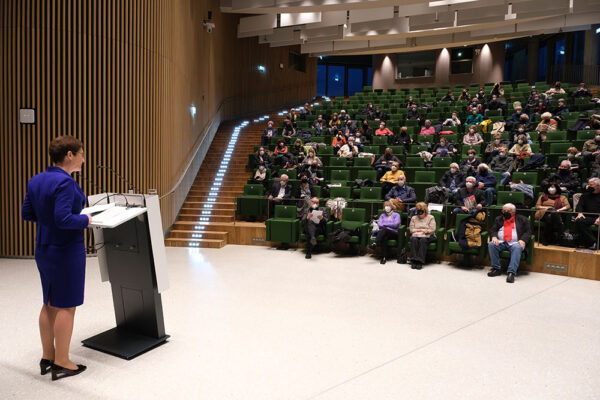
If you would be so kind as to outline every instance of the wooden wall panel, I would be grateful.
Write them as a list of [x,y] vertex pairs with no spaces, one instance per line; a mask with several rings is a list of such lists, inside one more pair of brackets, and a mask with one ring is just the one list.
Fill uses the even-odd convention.
[[[103,191],[127,191],[127,185],[107,170],[95,168],[99,164],[112,167],[143,192],[155,187],[159,194],[166,193],[180,177],[218,109],[224,119],[249,112],[258,111],[311,98],[316,89],[316,59],[309,60],[305,74],[288,68],[288,48],[270,48],[266,45],[258,45],[256,38],[238,40],[235,33],[239,16],[219,13],[219,0],[104,0],[0,0],[0,171],[2,191],[0,198],[0,256],[31,256],[34,249],[34,225],[24,223],[19,216],[28,178],[46,169],[49,162],[47,147],[52,138],[62,134],[72,134],[84,142],[86,161],[82,172],[77,178],[87,195]],[[165,228],[174,220],[178,211],[177,204],[170,195],[160,201]],[[36,108],[36,125],[21,125],[18,120],[19,108]],[[210,35],[202,29],[202,22],[210,9],[217,28]],[[258,64],[267,65],[267,75],[255,71]],[[198,113],[193,119],[189,113],[193,103]]]

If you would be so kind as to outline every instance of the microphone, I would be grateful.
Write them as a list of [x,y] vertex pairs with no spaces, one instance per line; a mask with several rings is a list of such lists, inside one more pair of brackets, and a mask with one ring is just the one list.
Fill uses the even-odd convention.
[[[103,193],[105,193],[105,191],[97,184],[84,176],[80,173],[76,175],[81,178],[87,182],[89,184],[95,187],[98,193],[98,194]],[[109,196],[110,197],[107,192],[106,197],[106,201],[108,204],[109,200]],[[97,204],[100,201],[96,201]]]
[[114,175],[121,179],[128,187],[128,189],[129,193],[133,193],[133,189],[140,193],[140,190],[129,182],[127,179],[111,168],[111,167],[98,164],[97,167],[99,169],[105,169],[109,171]]

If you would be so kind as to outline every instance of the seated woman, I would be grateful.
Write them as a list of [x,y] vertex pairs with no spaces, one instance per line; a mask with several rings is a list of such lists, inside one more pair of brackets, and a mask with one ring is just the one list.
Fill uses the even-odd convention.
[[308,156],[303,159],[302,164],[305,168],[312,165],[317,165],[315,166],[321,167],[322,166],[322,162],[318,156],[316,156],[314,148],[311,147],[308,152]]
[[409,227],[411,235],[411,268],[420,270],[426,262],[426,254],[429,243],[435,240],[436,220],[428,211],[427,205],[423,202],[418,202],[416,206],[415,216],[411,218]]
[[471,125],[468,132],[467,133],[463,138],[463,144],[465,144],[471,146],[479,145],[483,143],[484,141],[481,136],[477,133],[475,125]]
[[271,158],[265,148],[261,146],[255,154],[254,157],[253,164],[253,168],[258,168],[261,164],[265,166],[268,170],[270,163],[271,165]]
[[550,112],[546,112],[541,115],[541,122],[537,125],[536,130],[538,133],[538,140],[540,144],[546,140],[546,133],[552,131],[556,131],[557,127],[557,121],[552,118],[552,114]]
[[545,226],[541,231],[541,240],[543,245],[553,244],[557,244],[564,230],[564,227],[560,212],[570,209],[570,204],[566,196],[562,195],[559,185],[555,183],[550,183],[545,189],[538,199],[536,205],[535,219],[544,222]]
[[421,130],[419,134],[422,135],[435,135],[435,129],[431,124],[430,120],[426,120],[425,123],[424,127]]
[[388,255],[387,240],[396,240],[398,237],[398,229],[401,224],[401,219],[399,214],[393,211],[392,203],[389,201],[384,202],[384,211],[380,216],[377,223],[379,228],[374,244],[369,247],[374,250],[378,245],[381,249],[381,264],[385,264],[387,260]]
[[432,153],[434,157],[451,157],[454,153],[455,151],[452,145],[448,143],[448,141],[445,137],[441,137],[440,139],[440,143],[435,146],[433,151]]
[[289,151],[296,157],[299,163],[301,163],[305,156],[304,151],[304,147],[301,139],[296,139],[292,147]]
[[404,176],[404,172],[399,169],[399,163],[393,161],[391,168],[391,170],[386,172],[380,179],[383,196],[387,195],[390,190],[396,185],[400,176]]
[[268,170],[266,169],[265,165],[261,163],[256,170],[253,177],[252,178],[252,183],[258,184],[262,184],[265,188],[266,189],[270,174]]
[[274,164],[279,165],[283,165],[284,163],[284,157],[288,152],[288,148],[285,144],[284,140],[281,138],[278,142],[276,147],[273,153],[274,159],[275,157]]
[[482,122],[483,121],[483,117],[482,116],[477,109],[472,109],[470,114],[466,119],[465,124],[469,125],[478,124]]

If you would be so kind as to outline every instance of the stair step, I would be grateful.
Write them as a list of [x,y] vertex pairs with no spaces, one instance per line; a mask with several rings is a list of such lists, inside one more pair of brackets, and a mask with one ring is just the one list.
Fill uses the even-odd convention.
[[234,216],[234,209],[219,209],[215,208],[211,209],[206,209],[202,207],[186,207],[182,207],[180,212],[184,214],[200,216],[206,216],[201,213],[207,210],[211,212],[210,216]]
[[186,201],[183,205],[183,207],[199,208],[203,208],[203,205],[208,204],[212,204],[214,209],[215,208],[226,210],[234,210],[235,208],[235,203],[233,202],[200,202]]
[[178,219],[180,221],[186,221],[199,222],[199,218],[208,218],[208,221],[203,222],[213,222],[211,221],[220,222],[233,222],[234,220],[233,215],[217,215],[205,216],[201,216],[190,214],[186,214],[180,213]]
[[[223,231],[210,231],[202,230],[204,231],[196,230],[171,230],[169,235],[169,239],[186,239],[184,238],[193,239],[206,239],[227,240],[228,233]],[[193,235],[202,235],[200,236],[191,236]]]
[[172,247],[188,247],[211,248],[222,248],[227,244],[225,240],[215,239],[197,239],[175,238],[170,238],[165,240],[165,245]]

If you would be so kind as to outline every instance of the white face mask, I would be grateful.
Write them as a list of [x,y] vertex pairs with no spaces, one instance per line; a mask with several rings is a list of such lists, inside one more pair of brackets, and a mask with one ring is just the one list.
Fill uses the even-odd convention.
[[392,165],[391,169],[394,173],[397,169],[397,167],[393,166]]
[[454,174],[455,173],[458,171],[457,168],[452,168],[451,167],[450,172]]
[[405,184],[405,182],[400,180],[399,182],[398,180],[398,185],[399,187],[403,187]]
[[385,206],[385,211],[386,213],[390,213],[392,210],[393,209],[389,206]]
[[314,155],[315,154],[311,152],[310,154],[309,152],[309,157],[313,157]]
[[495,143],[498,144],[502,143],[501,142],[501,140],[499,139],[495,139]]
[[548,188],[548,193],[553,195],[554,194],[556,193],[556,188],[552,187]]
[[474,134],[476,132],[472,129],[470,129],[469,132],[470,134]]
[[264,151],[262,150],[260,151],[259,152],[260,155],[264,155]]
[[523,144],[523,140],[518,140],[518,144],[521,145]]
[[467,182],[466,185],[467,188],[473,188],[474,184],[471,182]]
[[271,124],[268,124],[268,127],[269,129],[273,127],[272,126]]
[[312,209],[317,209],[318,208],[318,204],[314,203],[311,205]]
[[286,185],[286,181],[280,181],[280,185],[283,187],[287,186]]
[[575,154],[570,153],[567,155],[569,156],[567,157],[571,159],[575,157]]
[[265,169],[265,167],[264,166],[260,166],[259,169],[262,173]]

